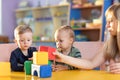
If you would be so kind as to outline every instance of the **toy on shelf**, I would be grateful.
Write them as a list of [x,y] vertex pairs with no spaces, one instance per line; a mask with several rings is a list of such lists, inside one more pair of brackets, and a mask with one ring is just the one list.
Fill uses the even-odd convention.
[[[25,71],[26,75],[30,75],[37,76],[41,78],[47,78],[52,76],[52,70],[51,65],[49,60],[55,60],[55,57],[52,53],[56,51],[56,49],[52,47],[46,46],[39,46],[39,48],[37,52],[33,52],[33,64],[32,61],[27,61],[24,63],[25,67]],[[30,70],[31,72],[32,73],[29,72]]]
[[62,0],[59,4],[60,5],[68,5],[70,3],[66,0]]

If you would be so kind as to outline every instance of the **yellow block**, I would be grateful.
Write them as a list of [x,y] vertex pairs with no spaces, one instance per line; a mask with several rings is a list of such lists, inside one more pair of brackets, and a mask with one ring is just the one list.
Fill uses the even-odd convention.
[[0,62],[0,76],[10,76],[11,72],[10,66],[10,62]]
[[45,65],[48,64],[48,52],[33,52],[33,64],[41,65]]

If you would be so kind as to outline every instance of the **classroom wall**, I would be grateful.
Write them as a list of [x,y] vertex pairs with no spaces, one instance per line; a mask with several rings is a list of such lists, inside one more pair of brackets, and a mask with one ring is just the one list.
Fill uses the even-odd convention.
[[15,9],[16,9],[18,4],[20,0],[11,0],[13,1],[9,0],[2,0],[2,34],[5,35],[9,36],[10,39],[13,39],[13,29],[15,28],[16,24],[15,19],[16,21],[15,16]]
[[[8,36],[10,40],[13,40],[14,36],[13,38],[13,31],[16,26],[17,26],[16,22],[15,11],[18,7],[19,2],[23,0],[11,0],[13,1],[9,0],[2,0],[2,35],[4,35]],[[59,4],[59,2],[62,0],[53,0],[55,1],[52,0],[25,0],[28,1],[30,6],[35,6],[39,3],[37,2],[40,2],[41,6],[45,6],[46,5],[46,1],[48,1],[49,6],[50,5],[54,5]]]

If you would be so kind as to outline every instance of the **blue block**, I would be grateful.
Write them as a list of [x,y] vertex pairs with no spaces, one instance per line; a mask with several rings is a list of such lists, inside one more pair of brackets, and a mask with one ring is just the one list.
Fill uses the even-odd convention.
[[52,70],[51,65],[44,65],[40,66],[40,77],[43,78],[51,77],[52,73]]

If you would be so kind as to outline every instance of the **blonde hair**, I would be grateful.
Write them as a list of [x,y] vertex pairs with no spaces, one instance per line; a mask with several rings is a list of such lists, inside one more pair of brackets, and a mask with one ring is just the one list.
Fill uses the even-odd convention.
[[114,4],[108,8],[105,14],[107,18],[108,14],[111,14],[113,17],[114,18],[118,21],[117,31],[117,35],[115,36],[110,35],[110,39],[106,41],[106,42],[103,49],[105,60],[109,60],[108,61],[111,59],[115,60],[116,55],[117,56],[120,56],[120,13],[119,15],[120,11],[120,4]]
[[66,33],[68,33],[71,39],[72,37],[74,42],[75,35],[73,30],[70,26],[66,25],[63,25],[65,26],[61,26],[58,30],[57,28],[56,32],[60,32],[61,34],[62,31],[66,31]]
[[17,38],[17,35],[24,34],[22,33],[28,32],[32,32],[32,29],[27,25],[20,25],[16,27],[14,31],[14,37]]

